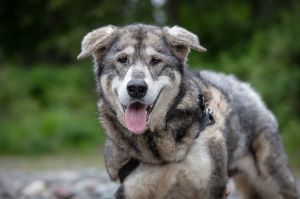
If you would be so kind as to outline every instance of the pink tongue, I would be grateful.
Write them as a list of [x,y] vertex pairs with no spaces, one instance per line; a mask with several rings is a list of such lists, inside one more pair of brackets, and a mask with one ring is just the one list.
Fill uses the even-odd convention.
[[128,129],[134,133],[139,134],[143,132],[146,127],[147,116],[147,112],[146,110],[147,106],[139,103],[136,103],[129,105],[125,112],[125,123]]

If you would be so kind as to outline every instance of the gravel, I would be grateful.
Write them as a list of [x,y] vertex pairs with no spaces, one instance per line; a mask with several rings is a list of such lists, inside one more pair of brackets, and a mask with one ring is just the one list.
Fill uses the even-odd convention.
[[[0,199],[112,199],[114,194],[118,187],[118,184],[111,181],[105,171],[100,170],[93,168],[86,168],[88,169],[71,170],[41,171],[39,172],[15,170],[4,171],[0,171]],[[228,186],[230,194],[228,199],[237,199],[234,184],[230,179]]]
[[101,199],[111,199],[118,186],[118,184],[111,181],[108,176],[104,171],[100,171],[96,169],[73,170],[67,170],[36,172],[12,171],[4,172],[0,172],[0,198],[3,199]]

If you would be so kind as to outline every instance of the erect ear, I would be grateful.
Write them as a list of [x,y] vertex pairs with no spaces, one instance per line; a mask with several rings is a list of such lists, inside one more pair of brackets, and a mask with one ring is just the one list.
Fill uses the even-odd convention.
[[77,58],[78,59],[82,59],[92,55],[95,57],[97,57],[102,49],[108,46],[115,36],[116,34],[117,27],[110,25],[109,25],[97,29],[92,31],[85,35],[82,41],[81,46],[81,51]]
[[163,27],[163,32],[167,41],[173,49],[174,52],[179,58],[184,59],[186,58],[189,52],[189,48],[200,52],[205,52],[206,50],[205,48],[200,45],[198,37],[194,34],[187,30],[181,27],[177,26],[173,26],[172,28],[168,27]]

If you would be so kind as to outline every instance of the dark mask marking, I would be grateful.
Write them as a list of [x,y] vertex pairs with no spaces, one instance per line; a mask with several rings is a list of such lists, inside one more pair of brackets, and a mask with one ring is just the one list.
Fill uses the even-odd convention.
[[118,172],[118,176],[120,180],[121,183],[123,183],[123,182],[128,175],[130,175],[131,172],[137,168],[140,162],[139,160],[133,158],[129,160],[130,161],[126,163]]
[[148,146],[153,155],[156,159],[161,160],[162,158],[157,146],[157,143],[156,145],[154,134],[157,134],[154,132],[149,131],[145,132],[145,135],[147,135],[147,138]]

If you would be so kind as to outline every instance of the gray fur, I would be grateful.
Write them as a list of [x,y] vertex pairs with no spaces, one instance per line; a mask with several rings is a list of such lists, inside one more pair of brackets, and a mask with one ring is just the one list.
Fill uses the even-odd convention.
[[[120,171],[134,159],[139,161],[139,165],[126,177],[116,195],[119,198],[196,198],[200,196],[207,199],[226,198],[226,183],[229,177],[233,177],[244,198],[279,198],[295,199],[299,198],[294,179],[287,165],[287,159],[278,132],[276,119],[266,107],[258,95],[248,84],[240,82],[235,77],[209,71],[192,72],[187,69],[186,61],[189,50],[206,51],[199,43],[198,37],[192,33],[178,26],[161,28],[147,25],[138,24],[123,27],[107,26],[87,34],[82,43],[82,49],[79,59],[93,54],[95,65],[95,74],[99,98],[98,107],[101,122],[106,131],[107,139],[105,149],[106,168],[112,180],[120,179]],[[130,78],[137,78],[144,79],[147,83],[149,88],[146,95],[138,102],[154,108],[149,112],[147,127],[141,134],[135,134],[128,130],[124,121],[124,108],[134,102],[123,89]],[[205,112],[208,105],[213,112],[214,125],[208,125]]]

